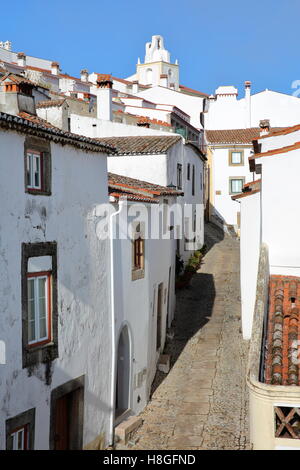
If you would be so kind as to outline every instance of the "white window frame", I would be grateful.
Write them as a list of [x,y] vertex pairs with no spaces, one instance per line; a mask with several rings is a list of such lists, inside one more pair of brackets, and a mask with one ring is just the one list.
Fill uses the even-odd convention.
[[[232,194],[240,194],[245,183],[245,178],[241,177],[231,177],[229,181],[229,193]],[[241,190],[239,191],[232,191],[232,181],[242,181]]]
[[[49,304],[50,299],[48,294],[50,278],[51,278],[50,274],[44,274],[40,276],[33,273],[35,275],[28,275],[27,280],[27,292],[28,300],[27,298],[28,306],[28,339],[30,336],[30,327],[31,321],[29,317],[29,281],[34,281],[34,321],[35,339],[28,342],[28,345],[32,345],[50,340],[49,323],[49,315],[51,315]],[[40,323],[39,294],[39,280],[45,279],[45,301],[46,323],[46,336],[42,337],[40,335]]]
[[[41,153],[30,151],[28,151],[26,157],[26,176],[27,180],[26,183],[28,189],[32,189],[41,190],[42,188],[42,157]],[[35,176],[36,172],[38,175],[38,184],[35,184]],[[36,166],[36,162],[38,162],[38,171],[36,171],[37,167]],[[28,174],[29,176],[29,182],[28,179]]]
[[[14,431],[10,434],[13,440],[13,450],[26,450],[28,449],[29,437],[29,428],[27,424]],[[19,435],[21,434],[22,436],[22,447],[18,448]]]

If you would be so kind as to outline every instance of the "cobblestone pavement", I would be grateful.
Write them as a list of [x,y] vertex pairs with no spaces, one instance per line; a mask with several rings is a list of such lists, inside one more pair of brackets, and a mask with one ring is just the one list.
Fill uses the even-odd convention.
[[171,369],[168,375],[158,372],[154,384],[154,391],[150,402],[141,415],[144,422],[126,447],[132,449],[193,449],[248,449],[248,403],[245,379],[248,345],[241,337],[239,275],[239,242],[228,236],[222,236],[220,231],[208,224],[206,241],[209,249],[198,272],[192,279],[191,286],[178,292],[176,314],[174,325],[174,339],[167,343],[164,353],[171,354]]

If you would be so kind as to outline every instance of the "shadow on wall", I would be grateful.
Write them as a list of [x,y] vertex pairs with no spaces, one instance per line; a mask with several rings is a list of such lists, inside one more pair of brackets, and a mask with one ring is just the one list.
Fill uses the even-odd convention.
[[224,229],[225,224],[224,222],[220,220],[217,224],[213,218],[211,218],[211,221],[205,223],[204,232],[204,241],[206,248],[206,252],[207,252],[216,244],[220,242],[224,239],[225,235],[225,227]]
[[[193,276],[190,287],[177,292],[175,318],[173,322],[174,338],[166,343],[164,354],[169,354],[171,357],[171,368],[173,367],[189,340],[198,333],[209,320],[212,314],[215,296],[215,287],[213,275],[199,272]],[[163,372],[157,371],[155,378],[152,385],[151,396],[167,376]]]

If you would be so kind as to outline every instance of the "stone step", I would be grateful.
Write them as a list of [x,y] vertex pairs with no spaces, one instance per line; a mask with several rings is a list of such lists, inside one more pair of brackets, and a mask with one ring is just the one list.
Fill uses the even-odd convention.
[[141,418],[137,416],[130,416],[119,424],[119,425],[115,427],[115,441],[118,443],[123,444],[127,444],[129,439],[136,430],[141,426],[143,422],[142,418]]

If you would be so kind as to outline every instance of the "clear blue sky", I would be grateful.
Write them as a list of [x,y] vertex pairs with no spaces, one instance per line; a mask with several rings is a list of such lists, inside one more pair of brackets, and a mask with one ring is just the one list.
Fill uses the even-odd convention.
[[171,53],[171,61],[180,60],[180,83],[211,94],[219,84],[238,86],[242,91],[244,80],[252,80],[254,92],[267,88],[292,94],[291,82],[300,78],[300,63],[299,30],[300,0],[213,0],[174,0],[170,1],[160,0],[72,0],[14,0],[12,8],[8,9],[1,21],[0,40],[12,40],[14,51],[59,61],[63,72],[78,76],[81,68],[102,73],[109,73],[124,78],[134,73],[138,55],[144,60],[145,43],[150,40],[153,34],[159,34],[165,37],[165,46]]

